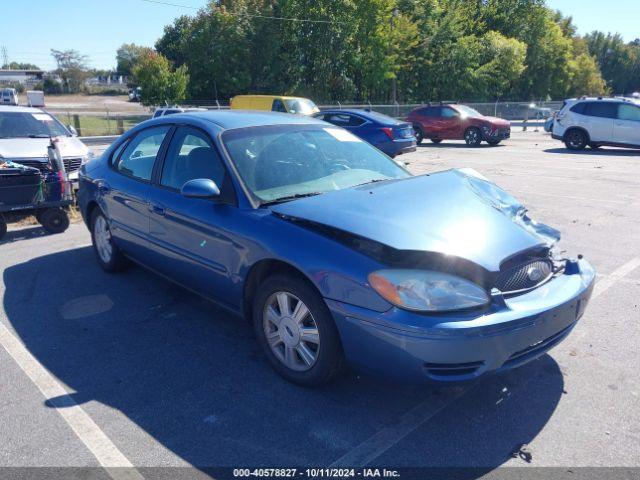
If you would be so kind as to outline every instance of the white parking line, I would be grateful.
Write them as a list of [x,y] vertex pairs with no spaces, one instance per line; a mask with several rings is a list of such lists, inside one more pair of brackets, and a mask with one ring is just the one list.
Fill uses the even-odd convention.
[[592,296],[592,300],[601,295],[610,288],[618,281],[640,266],[640,257],[635,257],[615,270],[605,278],[599,279],[596,284]]
[[[140,480],[144,478],[81,407],[69,397],[68,393],[42,365],[9,330],[4,324],[0,323],[0,343],[17,364],[38,388],[44,396],[56,407],[58,412],[72,429],[78,437],[97,459],[99,463],[114,480]],[[56,405],[57,397],[62,397],[64,402],[60,401],[60,405]]]
[[446,396],[434,394],[427,400],[421,403],[403,415],[397,423],[381,430],[363,442],[332,463],[329,467],[364,467],[384,453],[441,411],[474,388],[478,383],[465,387],[460,387],[454,391],[453,395]]

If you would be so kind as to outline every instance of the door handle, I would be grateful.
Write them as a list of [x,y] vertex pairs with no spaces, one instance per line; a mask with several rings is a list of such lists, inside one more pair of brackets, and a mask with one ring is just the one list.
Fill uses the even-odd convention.
[[166,211],[165,207],[161,205],[153,203],[149,203],[149,209],[152,213],[163,216],[165,215]]

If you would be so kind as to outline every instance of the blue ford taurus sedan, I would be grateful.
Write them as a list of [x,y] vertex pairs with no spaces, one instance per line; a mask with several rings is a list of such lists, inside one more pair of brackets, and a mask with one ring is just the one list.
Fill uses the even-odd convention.
[[534,221],[514,198],[472,170],[451,170],[429,175],[413,176],[372,146],[347,131],[316,119],[275,113],[241,112],[203,112],[172,115],[144,122],[120,138],[101,157],[82,166],[79,199],[83,217],[91,232],[97,260],[105,271],[116,272],[132,260],[250,320],[268,361],[287,380],[309,386],[328,382],[347,364],[357,368],[409,381],[459,381],[518,366],[545,353],[568,335],[585,310],[594,283],[594,271],[586,260],[559,258],[551,248],[559,238],[558,231]]

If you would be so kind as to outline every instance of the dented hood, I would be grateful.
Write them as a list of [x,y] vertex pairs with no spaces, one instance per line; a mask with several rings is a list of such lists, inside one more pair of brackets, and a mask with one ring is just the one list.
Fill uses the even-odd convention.
[[398,250],[437,252],[466,259],[490,271],[498,271],[502,261],[533,247],[550,246],[560,238],[556,230],[531,220],[526,214],[526,209],[508,194],[473,170],[445,170],[439,173],[371,184],[327,193],[272,206],[272,210],[281,215],[309,221],[331,227],[373,240]]

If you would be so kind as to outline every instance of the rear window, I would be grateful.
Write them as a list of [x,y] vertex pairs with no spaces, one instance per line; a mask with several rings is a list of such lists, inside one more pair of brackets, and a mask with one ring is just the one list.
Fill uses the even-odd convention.
[[590,102],[585,105],[584,113],[590,116],[604,118],[610,118],[612,119],[617,117],[617,103],[609,102]]

